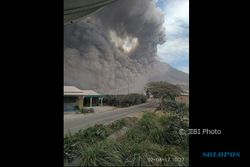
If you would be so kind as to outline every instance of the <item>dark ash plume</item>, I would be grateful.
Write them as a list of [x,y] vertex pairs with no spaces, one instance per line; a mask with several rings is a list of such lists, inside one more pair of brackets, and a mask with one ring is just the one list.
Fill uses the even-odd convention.
[[162,25],[164,21],[164,14],[155,5],[154,0],[120,0],[106,7],[102,10],[94,15],[80,22],[70,25],[64,26],[64,85],[75,85],[82,89],[93,89],[101,92],[110,93],[126,93],[129,81],[131,92],[140,92],[143,88],[146,82],[149,80],[148,71],[152,70],[157,62],[156,58],[157,48],[157,44],[163,43],[165,39],[164,29]]

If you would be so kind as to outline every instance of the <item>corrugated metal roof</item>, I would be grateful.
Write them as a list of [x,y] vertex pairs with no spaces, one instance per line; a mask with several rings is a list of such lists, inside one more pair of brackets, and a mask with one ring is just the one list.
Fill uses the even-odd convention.
[[64,86],[64,95],[75,96],[79,95],[86,96],[95,96],[102,95],[92,90],[82,90],[74,86]]

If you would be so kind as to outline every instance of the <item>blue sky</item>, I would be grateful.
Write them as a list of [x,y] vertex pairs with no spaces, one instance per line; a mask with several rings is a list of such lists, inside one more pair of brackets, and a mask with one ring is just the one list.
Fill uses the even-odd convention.
[[155,0],[156,4],[165,14],[165,20],[164,25],[166,32],[166,38],[167,38],[165,43],[161,45],[158,45],[158,51],[157,53],[161,61],[165,62],[171,65],[177,69],[183,71],[187,73],[189,73],[189,0]]

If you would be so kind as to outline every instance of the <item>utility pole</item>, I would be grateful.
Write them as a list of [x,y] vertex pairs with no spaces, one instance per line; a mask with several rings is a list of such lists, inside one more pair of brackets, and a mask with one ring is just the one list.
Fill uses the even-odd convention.
[[128,88],[128,96],[129,94],[129,81],[128,70],[127,71],[127,76]]

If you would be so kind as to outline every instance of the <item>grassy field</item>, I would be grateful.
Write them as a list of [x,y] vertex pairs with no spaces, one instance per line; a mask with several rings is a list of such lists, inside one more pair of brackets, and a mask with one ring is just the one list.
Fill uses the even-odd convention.
[[[64,156],[65,166],[69,165],[90,166],[165,166],[188,166],[189,154],[188,136],[178,134],[180,128],[184,129],[188,128],[188,120],[176,114],[170,113],[164,114],[160,112],[145,112],[141,118],[129,117],[116,121],[109,125],[96,125],[85,130],[81,130],[77,133],[73,135],[69,135],[64,138]],[[110,137],[119,132],[121,135],[116,135],[116,137]],[[120,133],[122,130],[125,133]]]

